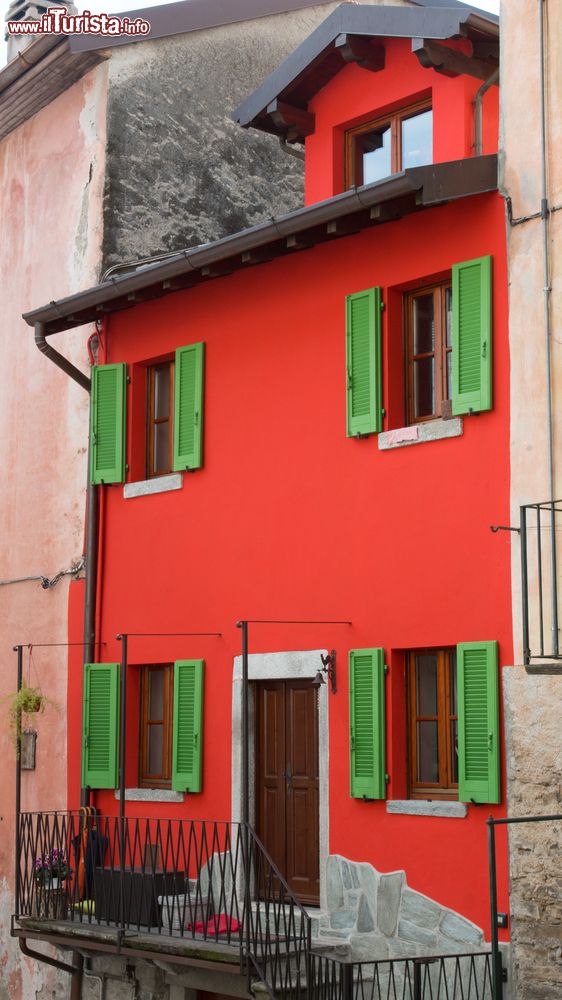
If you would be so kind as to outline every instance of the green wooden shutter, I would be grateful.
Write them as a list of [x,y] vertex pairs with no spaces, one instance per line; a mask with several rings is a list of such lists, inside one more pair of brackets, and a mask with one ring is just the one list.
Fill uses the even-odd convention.
[[380,648],[351,650],[349,656],[350,740],[350,797],[374,799],[384,799],[386,795],[385,754],[385,727],[384,650]]
[[488,256],[454,265],[452,271],[452,306],[453,310],[452,353],[452,414],[457,415],[490,410],[492,406],[492,338],[491,257]]
[[120,690],[120,669],[117,663],[103,664],[93,663],[84,665],[83,715],[82,786],[94,788],[116,788],[118,784],[119,718]]
[[382,431],[382,376],[381,353],[381,287],[375,287],[346,297],[346,364],[347,386],[347,436],[351,437]]
[[494,641],[462,643],[457,646],[458,720],[459,801],[482,803],[500,803],[500,770],[498,668],[498,644]]
[[90,437],[90,474],[92,484],[125,482],[125,431],[126,409],[126,364],[112,364],[93,367],[92,374]]
[[174,470],[196,469],[202,466],[203,385],[204,373],[204,342],[176,349],[174,399]]
[[177,791],[200,792],[202,785],[202,728],[204,660],[194,660],[192,661],[176,661],[174,668],[173,739],[172,764],[172,788]]

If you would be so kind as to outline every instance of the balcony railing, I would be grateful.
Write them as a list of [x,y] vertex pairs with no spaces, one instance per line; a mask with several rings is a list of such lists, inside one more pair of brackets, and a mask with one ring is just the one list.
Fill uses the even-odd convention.
[[522,617],[524,661],[528,666],[533,660],[562,660],[559,638],[559,592],[557,565],[558,534],[562,529],[562,500],[525,505],[520,508],[522,599]]
[[77,812],[21,813],[18,834],[16,878],[16,919],[21,925],[68,937],[69,927],[81,935],[103,933],[104,947],[112,928],[122,947],[127,932],[133,932],[136,947],[143,936],[160,939],[159,950],[175,950],[180,943],[196,960],[198,949],[204,944],[207,961],[216,943],[217,960],[230,952],[250,981],[261,980],[273,1000],[385,1000],[492,1000],[491,953],[418,957],[368,962],[346,962],[322,951],[319,942],[313,947],[310,917],[300,905],[252,829],[242,824],[187,820],[104,817]]
[[245,971],[259,977],[273,994],[300,994],[300,983],[306,981],[306,965],[311,949],[311,920],[290,890],[254,832],[242,824],[195,820],[149,819],[92,816],[79,812],[21,813],[17,848],[16,897],[16,919],[33,918],[80,926],[91,931],[112,928],[117,932],[135,931],[139,935],[175,938],[195,946],[210,942],[231,948]]

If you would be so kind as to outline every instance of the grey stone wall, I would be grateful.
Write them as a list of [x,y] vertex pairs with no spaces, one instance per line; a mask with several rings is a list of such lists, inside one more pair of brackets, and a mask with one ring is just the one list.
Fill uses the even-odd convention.
[[277,214],[295,209],[302,203],[303,163],[283,152],[276,137],[242,129],[230,120],[230,113],[323,20],[339,5],[330,3],[302,10],[113,49],[109,65],[108,128],[108,153],[104,213],[103,270],[112,264],[215,240]]
[[[511,972],[516,1000],[562,1000],[562,821],[545,823],[514,825],[510,828],[509,843],[512,962]],[[513,816],[562,814],[562,676],[528,676],[523,667],[512,667],[503,671],[503,689],[506,735],[508,815]],[[500,829],[498,839],[505,834]]]
[[470,921],[432,899],[408,887],[404,871],[381,873],[368,863],[353,862],[337,855],[330,855],[327,864],[327,897],[329,913],[319,921],[318,942],[340,940],[349,947],[349,956],[355,961],[372,961],[380,959],[475,952],[484,949],[484,935],[482,930]]

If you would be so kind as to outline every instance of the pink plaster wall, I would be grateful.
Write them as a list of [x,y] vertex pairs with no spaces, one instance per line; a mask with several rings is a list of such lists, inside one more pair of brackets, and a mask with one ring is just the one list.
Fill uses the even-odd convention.
[[[0,580],[39,574],[51,576],[82,556],[88,402],[88,395],[38,352],[30,329],[21,318],[22,312],[91,284],[98,278],[101,250],[107,66],[103,63],[3,140],[0,147],[0,441]],[[25,652],[24,677],[41,688],[60,708],[49,707],[37,720],[37,768],[22,774],[22,807],[33,809],[66,808],[66,713],[67,657],[64,649],[35,649],[31,660]],[[8,932],[13,903],[14,807],[15,753],[5,726],[6,705],[0,705],[0,785],[2,789],[0,831],[0,999],[37,996],[49,981],[42,965],[22,961]],[[16,689],[15,643],[65,642],[67,635],[68,578],[51,590],[43,590],[37,581],[0,587],[0,697]],[[85,330],[57,336],[55,345],[85,371],[88,366]]]

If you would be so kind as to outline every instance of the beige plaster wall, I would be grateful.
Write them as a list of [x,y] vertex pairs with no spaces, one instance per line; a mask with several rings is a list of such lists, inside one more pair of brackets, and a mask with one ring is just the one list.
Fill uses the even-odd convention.
[[[547,453],[547,399],[542,224],[536,219],[508,228],[511,377],[511,524],[519,525],[519,505],[549,499]],[[510,870],[512,961],[511,974],[516,1000],[560,1000],[562,994],[562,822],[511,827],[510,836]],[[539,0],[502,0],[501,137],[503,189],[512,200],[514,218],[535,214],[541,208]],[[508,815],[517,816],[562,813],[562,676],[529,676],[521,665],[504,672]],[[562,23],[559,0],[545,0],[546,43],[548,200],[551,207],[562,205]],[[551,339],[554,440],[555,496],[562,497],[562,212],[553,211],[549,224]],[[520,539],[514,535],[499,542],[512,545],[513,615],[515,663],[523,663],[521,613]],[[537,649],[537,587],[535,558],[531,564],[531,648]],[[562,566],[562,517],[558,538],[559,571]],[[549,534],[542,557],[548,559]],[[547,612],[547,636],[552,623]],[[531,544],[535,538],[533,527],[529,533]],[[545,598],[547,606],[551,597],[547,588]]]
[[[99,66],[0,143],[0,581],[41,573],[51,577],[81,557],[83,544],[88,395],[43,357],[34,345],[32,330],[21,319],[22,312],[93,283],[98,275],[101,247],[101,218],[105,151],[106,65]],[[35,809],[66,808],[66,716],[67,658],[65,649],[38,649],[24,658],[24,677],[41,688],[58,706],[37,717],[37,767],[22,774],[22,808]],[[5,724],[5,705],[0,705],[0,785],[2,789],[0,825],[0,998],[52,997],[53,977],[44,966],[21,959],[8,931],[13,908],[15,755]],[[13,643],[66,642],[67,636],[68,576],[51,590],[43,590],[37,581],[0,587],[0,697],[16,688],[16,661]],[[85,329],[56,337],[56,346],[84,370],[88,367]]]

